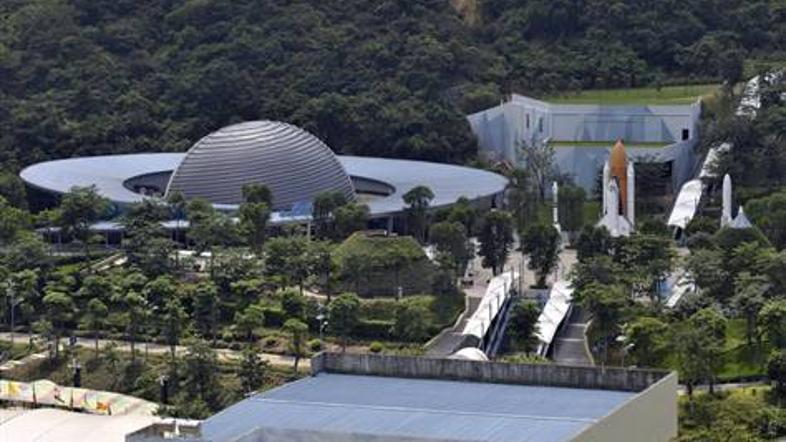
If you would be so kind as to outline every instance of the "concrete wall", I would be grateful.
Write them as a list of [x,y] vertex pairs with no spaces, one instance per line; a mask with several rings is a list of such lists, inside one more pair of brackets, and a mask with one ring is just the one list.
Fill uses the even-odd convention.
[[[590,193],[595,192],[596,180],[610,154],[610,148],[600,147],[583,147],[559,146],[554,149],[554,158],[557,170],[561,173],[570,174],[576,185],[580,186]],[[654,162],[661,163],[672,162],[672,173],[671,180],[672,188],[679,189],[683,183],[692,178],[698,158],[694,151],[695,140],[689,140],[661,148],[655,147],[647,147],[625,146],[629,159],[635,162]]]
[[551,106],[550,117],[552,121],[550,135],[553,140],[562,141],[609,141],[621,138],[630,142],[653,142],[674,143],[682,140],[682,130],[688,129],[690,137],[694,137],[695,122],[693,105],[658,106],[636,105],[582,105],[560,104]]
[[676,437],[678,433],[678,407],[677,398],[678,378],[676,372],[673,372],[638,395],[634,400],[628,401],[574,438],[578,442],[602,442],[627,441],[632,440],[631,435],[636,435],[635,440],[642,442],[666,442]]
[[[593,191],[595,177],[608,156],[612,141],[621,138],[626,140],[629,154],[634,158],[643,157],[659,162],[673,162],[672,186],[676,189],[689,179],[696,163],[696,156],[693,149],[699,137],[698,128],[701,108],[700,104],[667,106],[615,106],[552,104],[514,94],[510,101],[467,117],[471,127],[478,140],[480,156],[492,161],[506,161],[519,165],[523,159],[519,149],[522,144],[528,145],[548,139],[556,141],[609,141],[609,147],[579,147],[561,146],[555,149],[555,164],[560,172],[573,176],[576,183],[589,192]],[[662,148],[633,147],[637,141],[671,144]],[[689,129],[690,140],[682,141],[682,129]]]
[[399,377],[447,379],[483,382],[614,390],[640,392],[667,376],[668,372],[660,370],[588,367],[584,366],[567,366],[548,364],[515,364],[401,356],[362,354],[320,353],[311,359],[312,375],[321,372]]

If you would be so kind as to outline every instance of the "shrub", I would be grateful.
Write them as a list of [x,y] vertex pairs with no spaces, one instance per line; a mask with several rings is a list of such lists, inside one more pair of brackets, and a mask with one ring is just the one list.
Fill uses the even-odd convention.
[[277,345],[278,341],[277,337],[273,336],[269,336],[265,338],[263,343],[265,347],[273,347]]
[[390,332],[393,326],[393,321],[379,320],[360,320],[353,331],[353,335],[360,338],[371,339],[388,340],[390,337]]
[[369,346],[369,351],[372,353],[379,353],[384,349],[384,345],[381,342],[377,341],[373,341]]
[[304,317],[306,306],[306,298],[297,291],[298,290],[290,289],[281,293],[281,303],[282,309],[287,318],[294,318],[301,319]]
[[322,342],[318,339],[313,339],[309,341],[308,341],[307,345],[310,351],[313,352],[318,352],[322,350]]
[[280,328],[283,324],[285,322],[286,318],[284,311],[278,308],[272,307],[264,307],[263,310],[265,320],[263,324],[267,327],[276,328]]
[[397,303],[395,299],[373,299],[361,303],[360,315],[365,319],[370,320],[392,320],[395,314],[395,309]]

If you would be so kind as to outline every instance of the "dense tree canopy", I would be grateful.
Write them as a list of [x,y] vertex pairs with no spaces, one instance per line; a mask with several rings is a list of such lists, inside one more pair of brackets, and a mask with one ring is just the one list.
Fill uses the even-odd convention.
[[495,103],[511,90],[535,93],[568,89],[649,84],[665,78],[732,78],[739,75],[740,57],[770,53],[784,48],[783,16],[775,2],[756,0],[665,2],[596,0],[588,2],[537,0],[523,2],[507,0],[483,1],[473,15],[462,16],[445,0],[386,1],[350,0],[340,4],[307,0],[178,0],[166,1],[90,0],[8,0],[0,5],[3,22],[0,34],[0,160],[18,166],[47,158],[87,154],[184,149],[208,132],[238,120],[264,118],[291,121],[315,133],[335,149],[346,153],[460,161],[472,154],[474,142],[463,114]]

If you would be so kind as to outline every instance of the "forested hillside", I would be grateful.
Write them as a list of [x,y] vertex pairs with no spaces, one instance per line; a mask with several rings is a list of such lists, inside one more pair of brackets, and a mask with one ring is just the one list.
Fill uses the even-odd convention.
[[472,156],[476,145],[462,115],[499,101],[509,91],[536,94],[568,89],[630,86],[679,81],[738,78],[744,57],[777,57],[786,45],[786,9],[782,2],[762,0],[484,0],[473,1],[412,0],[2,0],[0,8],[0,157],[8,171],[44,159],[103,153],[183,150],[206,133],[234,121],[263,118],[290,121],[309,129],[339,152],[460,162]]

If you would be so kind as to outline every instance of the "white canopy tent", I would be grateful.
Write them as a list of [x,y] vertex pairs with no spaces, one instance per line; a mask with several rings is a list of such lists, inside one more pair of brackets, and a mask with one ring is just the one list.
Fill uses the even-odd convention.
[[684,229],[695,215],[704,190],[704,185],[701,179],[695,179],[687,182],[682,186],[667,223],[668,226],[677,227]]
[[499,312],[507,299],[510,295],[510,288],[514,286],[518,277],[518,273],[514,272],[506,272],[491,279],[484,295],[474,313],[467,322],[462,334],[474,336],[479,339],[483,339],[492,322]]
[[549,294],[549,298],[537,321],[537,330],[536,334],[539,340],[538,353],[543,356],[548,350],[553,340],[560,325],[570,312],[572,296],[574,290],[570,285],[570,281],[560,280],[554,284]]

